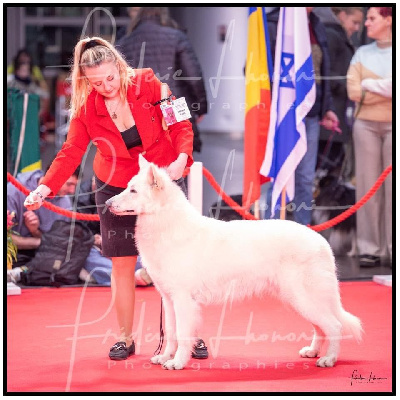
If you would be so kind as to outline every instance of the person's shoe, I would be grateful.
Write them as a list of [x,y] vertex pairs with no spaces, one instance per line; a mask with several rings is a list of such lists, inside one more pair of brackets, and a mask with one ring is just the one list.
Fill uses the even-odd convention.
[[203,340],[202,339],[198,339],[193,347],[191,357],[197,359],[207,359],[208,357],[208,351],[206,346]]
[[97,282],[95,279],[86,269],[82,268],[79,274],[79,279],[89,284],[97,284]]
[[9,282],[16,283],[21,281],[21,274],[26,273],[28,269],[28,268],[24,266],[22,267],[18,267],[8,270],[7,271],[7,282]]
[[133,341],[131,345],[132,346],[127,347],[125,342],[117,342],[110,348],[109,357],[110,359],[115,360],[124,360],[126,359],[131,355],[135,353],[135,345]]
[[359,263],[360,267],[372,267],[379,266],[380,262],[380,257],[371,255],[360,255],[359,258]]
[[143,287],[149,286],[153,284],[153,282],[151,278],[147,272],[145,268],[142,267],[135,272],[135,278],[136,286],[145,286]]

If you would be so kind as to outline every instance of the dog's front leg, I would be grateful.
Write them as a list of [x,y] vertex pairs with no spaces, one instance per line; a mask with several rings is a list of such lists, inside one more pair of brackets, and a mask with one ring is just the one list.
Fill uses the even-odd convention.
[[181,295],[173,298],[173,304],[175,313],[176,325],[176,331],[178,344],[178,348],[173,359],[168,361],[163,364],[163,368],[168,369],[183,369],[190,359],[193,345],[195,340],[195,332],[197,332],[197,328],[200,315],[200,308],[194,300],[188,295]]
[[154,364],[163,364],[167,361],[172,359],[176,352],[177,347],[176,332],[176,325],[174,311],[172,301],[168,295],[163,295],[162,298],[163,306],[165,313],[165,328],[166,346],[163,354],[157,355],[151,358],[151,362]]

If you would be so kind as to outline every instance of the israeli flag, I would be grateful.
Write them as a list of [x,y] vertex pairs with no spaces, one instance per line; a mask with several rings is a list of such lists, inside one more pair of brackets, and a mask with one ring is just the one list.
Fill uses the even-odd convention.
[[307,14],[305,7],[281,7],[278,25],[275,58],[271,107],[270,123],[265,155],[260,171],[261,175],[272,178],[273,185],[272,192],[271,217],[274,216],[281,203],[282,192],[286,186],[286,202],[293,200],[295,188],[295,169],[305,154],[307,149],[306,133],[304,119],[315,103],[316,93]]

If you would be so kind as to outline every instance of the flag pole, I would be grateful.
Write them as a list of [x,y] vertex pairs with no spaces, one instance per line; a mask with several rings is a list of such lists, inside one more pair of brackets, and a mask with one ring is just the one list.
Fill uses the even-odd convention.
[[280,218],[281,220],[285,220],[286,216],[286,184],[283,188],[281,197],[281,201]]

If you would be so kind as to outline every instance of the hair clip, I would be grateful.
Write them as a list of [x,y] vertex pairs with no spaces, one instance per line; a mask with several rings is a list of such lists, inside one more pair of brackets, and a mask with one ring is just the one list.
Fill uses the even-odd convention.
[[97,42],[98,41],[93,39],[85,43],[84,48],[83,52],[84,51],[85,51],[91,48],[96,46],[101,45],[101,44]]
[[84,44],[82,48],[80,59],[82,58],[83,53],[87,50],[96,46],[102,45],[96,41],[98,40],[96,40],[92,39]]

